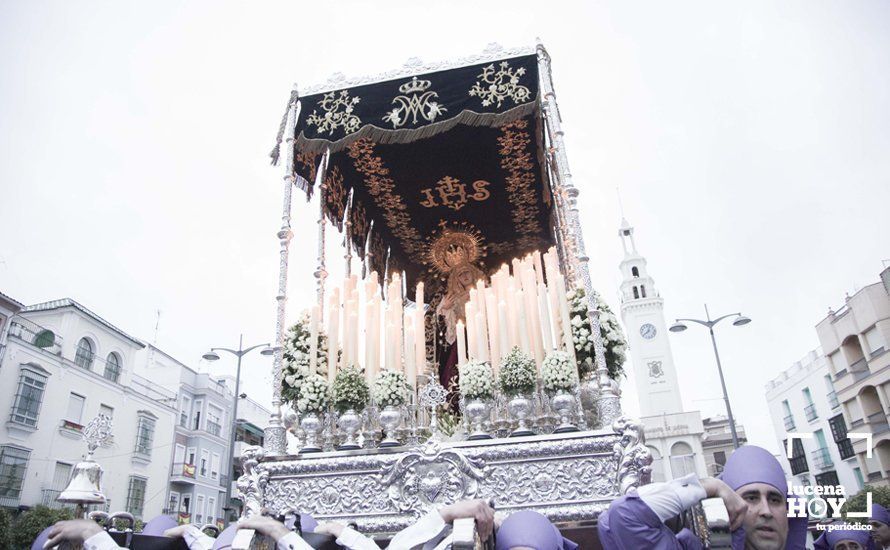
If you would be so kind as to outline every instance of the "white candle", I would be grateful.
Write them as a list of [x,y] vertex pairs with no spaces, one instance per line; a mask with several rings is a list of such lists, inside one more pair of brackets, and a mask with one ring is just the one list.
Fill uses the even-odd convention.
[[485,320],[483,317],[481,312],[476,312],[474,320],[474,324],[477,334],[477,341],[478,339],[477,350],[478,354],[476,358],[481,361],[488,361],[488,348],[486,334]]
[[424,284],[422,281],[417,283],[415,291],[415,299],[416,309],[414,317],[415,329],[414,328],[415,344],[415,360],[416,368],[421,372],[426,372],[426,345],[425,326],[424,303]]
[[508,327],[509,345],[510,349],[519,345],[520,342],[518,326],[518,317],[516,297],[516,288],[514,279],[511,275],[507,280],[507,287],[505,301],[507,306],[508,320]]
[[543,284],[543,276],[542,257],[540,251],[535,251],[532,255],[534,267],[536,278],[536,285]]
[[358,314],[354,305],[354,308],[350,315],[351,338],[350,353],[350,366],[358,365]]
[[559,305],[563,328],[562,332],[564,343],[566,347],[566,351],[572,359],[573,363],[577,364],[575,349],[571,325],[570,315],[567,298],[567,292],[564,277],[561,275],[557,275],[556,280],[557,286],[560,296]]
[[310,372],[315,373],[317,365],[319,321],[320,309],[318,305],[312,307],[310,318],[310,355],[309,360]]
[[486,315],[489,339],[491,363],[494,365],[500,361],[499,329],[498,326],[498,311],[495,294],[493,289],[489,288],[485,290]]
[[478,358],[477,343],[477,335],[475,331],[475,313],[472,302],[465,303],[465,315],[467,335],[467,347],[468,359],[474,359]]
[[528,332],[525,330],[526,324],[526,317],[524,301],[521,290],[517,290],[515,299],[519,331],[519,345],[523,352],[530,356],[532,355],[531,348],[528,336]]
[[546,287],[543,283],[539,283],[537,292],[540,315],[540,319],[542,331],[543,344],[545,355],[554,349],[551,327],[547,291]]
[[370,383],[376,375],[379,369],[381,342],[380,326],[381,306],[381,298],[379,289],[375,287],[374,294],[372,299],[371,318],[371,331],[369,342],[371,348],[370,361],[365,370],[366,380]]
[[414,351],[415,344],[414,331],[414,327],[409,321],[405,326],[405,350],[404,354],[405,370],[406,378],[413,389],[416,384],[416,377],[417,373],[416,369]]
[[328,370],[328,378],[332,380],[336,370],[338,354],[337,353],[339,345],[338,334],[338,328],[340,311],[338,294],[338,290],[336,287],[332,294],[328,309],[329,313],[328,326],[328,358],[327,362]]
[[531,262],[528,262],[523,273],[523,291],[525,302],[526,316],[526,320],[532,354],[535,359],[537,364],[542,364],[544,358],[538,307],[538,301],[533,270]]
[[457,351],[458,349],[457,360],[459,366],[465,364],[467,360],[467,347],[465,326],[463,321],[458,320],[456,324],[456,329]]
[[396,371],[398,364],[396,354],[395,325],[392,321],[388,321],[386,329],[386,357],[385,368]]
[[[498,325],[500,353],[500,357],[503,358],[507,356],[511,350],[508,334],[507,305],[503,300],[498,303]],[[494,371],[496,375],[500,365],[493,364]]]

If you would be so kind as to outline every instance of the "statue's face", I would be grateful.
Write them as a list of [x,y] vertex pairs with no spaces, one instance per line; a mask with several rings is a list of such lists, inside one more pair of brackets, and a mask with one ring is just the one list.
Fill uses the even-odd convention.
[[473,284],[474,280],[473,274],[471,270],[467,269],[462,269],[458,274],[458,280],[463,287],[467,288]]

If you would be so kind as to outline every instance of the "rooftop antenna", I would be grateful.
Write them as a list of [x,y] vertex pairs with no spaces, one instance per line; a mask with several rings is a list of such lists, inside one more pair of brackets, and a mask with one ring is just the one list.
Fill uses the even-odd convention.
[[159,325],[161,314],[161,310],[157,308],[156,313],[156,324],[154,330],[154,337],[153,344],[157,346],[158,335],[159,329]]

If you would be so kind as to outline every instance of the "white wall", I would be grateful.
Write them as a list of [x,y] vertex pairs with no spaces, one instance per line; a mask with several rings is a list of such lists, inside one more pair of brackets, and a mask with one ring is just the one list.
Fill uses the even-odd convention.
[[[840,482],[849,493],[859,492],[859,484],[852,469],[858,466],[855,456],[843,461],[833,438],[828,420],[842,413],[841,407],[831,407],[824,378],[829,372],[827,359],[818,351],[812,351],[767,385],[766,397],[777,440],[780,446],[787,437],[784,421],[785,414],[782,400],[788,400],[795,425],[793,432],[811,433],[821,429],[825,436],[827,448]],[[806,454],[809,471],[788,479],[799,486],[804,478],[815,484],[815,475],[823,473],[816,465],[813,453],[819,446],[816,439],[802,441]],[[817,415],[814,420],[808,421],[805,412],[806,402],[803,392],[803,388],[809,388]]]
[[[42,490],[52,488],[56,461],[76,464],[86,452],[86,446],[78,431],[61,427],[64,420],[71,420],[83,425],[96,416],[102,404],[113,407],[113,442],[96,450],[95,458],[104,469],[104,491],[113,511],[125,509],[130,475],[146,477],[147,483],[143,517],[149,519],[161,513],[164,505],[173,439],[174,408],[144,396],[131,386],[134,354],[137,345],[72,308],[27,314],[29,319],[57,333],[63,340],[61,357],[11,337],[0,371],[0,414],[5,415],[0,433],[0,444],[10,444],[31,450],[20,504],[33,505],[42,503]],[[18,429],[6,422],[13,407],[22,364],[36,364],[49,373],[42,401],[36,431]],[[103,358],[112,351],[118,352],[122,359],[122,373],[118,384],[103,378],[104,363],[96,361],[91,372],[74,365],[76,343],[85,335],[92,339],[97,357]],[[134,457],[138,411],[146,411],[156,417],[150,459],[146,461]],[[85,397],[81,418],[67,418],[69,396],[73,392]],[[163,397],[158,392],[153,397]]]

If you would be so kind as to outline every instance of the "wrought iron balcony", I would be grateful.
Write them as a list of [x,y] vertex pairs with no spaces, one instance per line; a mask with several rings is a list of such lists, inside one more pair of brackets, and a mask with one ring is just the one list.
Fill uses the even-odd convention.
[[217,423],[208,420],[206,423],[206,431],[211,434],[219,437],[221,433],[221,425]]
[[16,338],[52,354],[61,356],[62,338],[47,329],[28,320],[20,318],[16,318],[10,325],[8,335]]
[[791,469],[793,475],[797,475],[804,472],[809,472],[809,467],[805,455],[799,455],[801,456],[794,457],[789,460],[790,465]]
[[812,451],[811,455],[817,468],[821,470],[826,470],[832,468],[834,465],[827,447],[823,447]]
[[855,456],[855,452],[853,448],[852,442],[849,438],[845,438],[836,442],[841,459],[844,460],[851,458]]
[[832,391],[828,392],[827,397],[829,404],[832,409],[835,409],[839,407],[839,403],[838,398],[836,392],[832,390]]
[[784,426],[786,431],[794,430],[795,428],[795,423],[792,415],[789,415],[784,417]]
[[812,421],[818,419],[818,414],[816,410],[815,404],[811,403],[805,407],[805,414],[808,421]]
[[882,411],[868,416],[868,423],[870,426],[872,434],[875,435],[881,434],[890,430],[890,426],[888,422],[887,416]]

